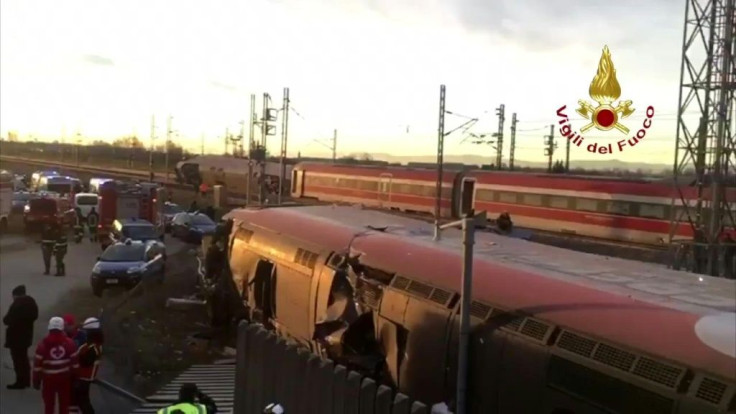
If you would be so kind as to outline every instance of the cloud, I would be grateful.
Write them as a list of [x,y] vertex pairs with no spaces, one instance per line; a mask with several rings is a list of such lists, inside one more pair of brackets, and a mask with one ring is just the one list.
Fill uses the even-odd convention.
[[95,55],[84,55],[81,59],[85,62],[93,65],[110,66],[115,66],[114,62],[110,59],[103,56]]
[[651,35],[653,27],[663,37],[672,35],[671,28],[676,27],[681,31],[681,21],[684,11],[679,3],[666,0],[654,0],[647,2],[628,0],[621,0],[614,2],[607,0],[587,0],[583,2],[576,0],[559,0],[554,2],[547,0],[504,0],[493,2],[485,0],[459,0],[452,3],[453,12],[463,26],[472,31],[484,33],[494,37],[502,37],[528,50],[534,51],[555,50],[570,46],[599,47],[604,43],[616,44],[620,47],[632,47],[643,42],[643,32]]

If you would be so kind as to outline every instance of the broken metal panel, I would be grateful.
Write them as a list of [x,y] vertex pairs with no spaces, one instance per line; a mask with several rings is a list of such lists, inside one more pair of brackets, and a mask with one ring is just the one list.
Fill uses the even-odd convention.
[[408,303],[409,297],[403,292],[395,290],[392,288],[388,288],[384,290],[383,297],[381,302],[380,311],[381,316],[398,324],[403,325],[404,323],[404,318]]
[[446,367],[444,357],[448,351],[447,336],[452,310],[435,305],[428,301],[412,297],[408,301],[403,324],[409,330],[406,348],[406,360],[413,363],[402,364],[399,376],[401,380],[400,385],[401,389],[421,400],[428,401],[433,401],[444,392],[444,383],[435,379],[444,378]]

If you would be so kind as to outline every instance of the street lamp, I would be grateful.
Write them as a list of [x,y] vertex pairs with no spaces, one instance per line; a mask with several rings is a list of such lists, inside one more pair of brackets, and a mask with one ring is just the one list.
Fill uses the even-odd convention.
[[466,414],[466,404],[468,369],[468,361],[470,333],[470,311],[472,300],[472,279],[473,251],[475,227],[485,225],[487,218],[486,210],[476,214],[472,209],[460,220],[439,226],[438,230],[461,226],[463,234],[463,258],[462,275],[460,321],[460,330],[456,398],[456,414]]

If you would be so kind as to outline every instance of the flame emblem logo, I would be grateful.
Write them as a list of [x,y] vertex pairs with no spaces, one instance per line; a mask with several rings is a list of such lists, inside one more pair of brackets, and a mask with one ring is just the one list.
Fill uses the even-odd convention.
[[621,87],[616,77],[616,73],[608,47],[604,46],[596,74],[589,87],[589,96],[599,104],[595,107],[590,103],[584,100],[578,100],[579,106],[576,112],[591,122],[580,129],[583,133],[594,127],[602,131],[607,131],[615,128],[625,134],[629,134],[629,129],[618,121],[634,113],[635,109],[631,108],[632,100],[621,101],[614,108],[613,103],[621,96]]

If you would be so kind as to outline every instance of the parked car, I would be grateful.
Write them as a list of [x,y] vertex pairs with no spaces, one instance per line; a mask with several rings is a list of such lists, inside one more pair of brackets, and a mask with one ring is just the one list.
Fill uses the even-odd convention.
[[32,231],[40,229],[46,224],[56,223],[64,225],[69,225],[74,220],[74,211],[69,208],[69,200],[62,198],[58,198],[54,196],[40,196],[42,197],[31,198],[24,207],[23,212],[23,218],[25,227],[27,231]]
[[186,210],[177,204],[169,202],[165,202],[163,209],[162,218],[161,222],[164,223],[165,232],[171,232],[171,223],[175,215],[180,213],[184,213]]
[[31,199],[38,198],[38,196],[34,193],[23,191],[18,191],[13,194],[11,214],[22,214],[25,207]]
[[116,243],[107,247],[94,265],[90,278],[91,287],[94,295],[101,297],[103,290],[112,286],[121,286],[129,290],[145,279],[163,282],[165,274],[166,262],[165,247],[161,244],[154,241],[145,242],[129,240],[124,242]]
[[195,244],[201,244],[204,235],[213,235],[217,229],[217,224],[205,214],[196,212],[195,213],[185,212],[174,215],[171,225],[171,234],[185,242]]
[[104,250],[107,245],[122,242],[129,239],[134,241],[149,242],[155,242],[160,244],[165,248],[163,244],[164,237],[151,222],[141,219],[118,219],[113,222],[109,235],[109,240],[102,242]]

